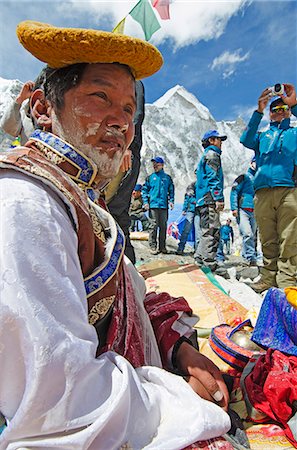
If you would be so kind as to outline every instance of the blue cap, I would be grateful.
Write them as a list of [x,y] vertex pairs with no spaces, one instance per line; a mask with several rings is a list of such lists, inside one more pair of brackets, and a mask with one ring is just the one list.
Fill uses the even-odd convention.
[[216,137],[222,139],[220,140],[225,141],[227,138],[227,136],[223,135],[222,137],[217,130],[209,130],[204,134],[202,138],[202,142],[205,141],[209,140],[208,139],[213,137],[214,138]]
[[142,189],[142,185],[140,184],[136,184],[134,188],[134,191],[141,191]]
[[153,162],[164,164],[164,161],[162,157],[158,156],[155,157],[150,160]]

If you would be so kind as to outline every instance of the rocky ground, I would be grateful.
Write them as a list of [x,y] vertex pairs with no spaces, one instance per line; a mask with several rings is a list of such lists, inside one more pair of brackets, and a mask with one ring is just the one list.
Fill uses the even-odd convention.
[[[132,239],[132,243],[135,249],[136,257],[136,266],[158,259],[167,260],[173,260],[182,264],[193,264],[194,261],[193,256],[193,249],[190,245],[186,245],[184,255],[176,255],[177,246],[177,242],[173,237],[168,237],[166,243],[168,254],[151,255],[149,248],[148,241],[144,240]],[[256,281],[259,274],[259,267],[247,267],[242,265],[242,259],[240,256],[230,255],[225,261],[224,265],[231,277],[243,282]]]

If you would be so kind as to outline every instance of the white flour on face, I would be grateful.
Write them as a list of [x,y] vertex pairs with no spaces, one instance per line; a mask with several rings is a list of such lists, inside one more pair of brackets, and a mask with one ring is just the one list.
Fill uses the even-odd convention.
[[[83,153],[95,163],[98,168],[98,177],[101,179],[110,179],[117,175],[126,149],[126,145],[119,147],[111,141],[109,145],[105,143],[104,147],[92,145],[85,142],[86,137],[95,135],[101,126],[101,122],[91,123],[88,126],[88,131],[83,130],[77,120],[75,111],[72,112],[73,116],[72,126],[70,126],[64,129],[54,110],[52,116],[52,127],[56,134],[63,139],[68,142]],[[106,139],[108,139],[112,136],[122,139],[122,133],[110,127],[105,132]]]

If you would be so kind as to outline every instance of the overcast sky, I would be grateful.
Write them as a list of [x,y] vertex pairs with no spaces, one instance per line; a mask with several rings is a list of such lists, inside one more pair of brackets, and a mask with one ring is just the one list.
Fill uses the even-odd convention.
[[[246,120],[256,106],[258,96],[264,88],[278,82],[288,82],[296,84],[297,60],[297,1],[253,1],[239,0],[227,1],[173,0],[170,8],[171,20],[166,21],[160,20],[161,29],[155,33],[150,42],[158,46],[163,54],[165,62],[159,73],[145,81],[146,101],[151,103],[161,96],[169,89],[178,84],[183,86],[209,108],[216,120],[234,120],[239,114]],[[126,16],[137,1],[119,0],[115,1],[85,0],[81,1],[29,0],[7,1],[0,0],[0,20],[1,30],[0,53],[0,77],[24,81],[35,78],[43,65],[22,48],[15,35],[15,29],[18,22],[28,19],[45,22],[59,26],[84,27],[106,30],[110,31],[122,18]],[[128,17],[124,33],[143,38],[143,34],[140,25]]]

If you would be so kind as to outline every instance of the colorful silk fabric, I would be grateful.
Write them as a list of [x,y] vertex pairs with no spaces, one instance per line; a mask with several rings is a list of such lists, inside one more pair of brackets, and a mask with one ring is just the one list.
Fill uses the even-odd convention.
[[266,348],[270,348],[278,350],[287,354],[297,356],[297,311],[288,301],[285,294],[282,290],[275,288],[270,288],[264,299],[252,337],[252,340],[256,343]]
[[297,396],[297,358],[294,356],[287,356],[276,350],[269,349],[266,354],[252,359],[245,369],[242,376],[241,385],[243,389],[250,418],[254,421],[259,422],[264,422],[271,419],[282,426],[289,441],[297,448],[297,414],[296,410]]

